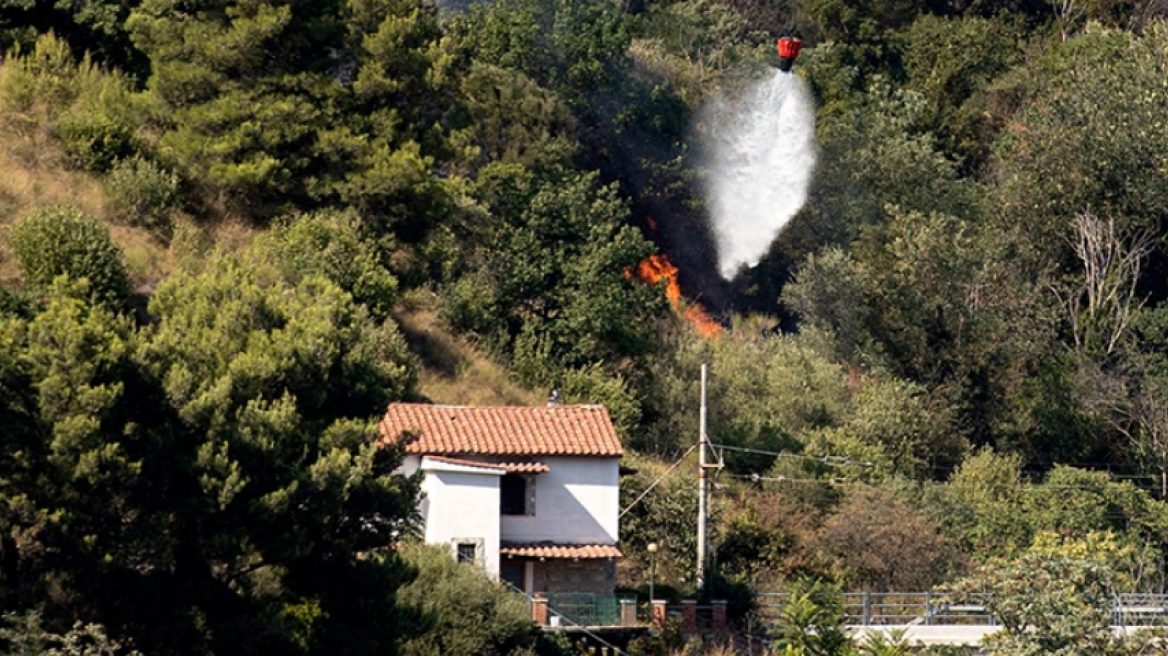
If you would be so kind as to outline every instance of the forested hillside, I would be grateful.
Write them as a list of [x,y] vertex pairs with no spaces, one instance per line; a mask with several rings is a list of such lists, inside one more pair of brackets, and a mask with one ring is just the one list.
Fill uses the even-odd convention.
[[[555,388],[566,402],[605,403],[629,451],[622,504],[629,504],[679,460],[694,464],[700,365],[710,365],[710,439],[722,446],[714,503],[715,589],[745,613],[751,592],[812,576],[851,590],[927,589],[971,576],[991,588],[995,571],[1033,558],[1090,561],[1117,590],[1168,590],[1168,4],[1160,0],[671,0],[508,0],[438,3],[421,0],[0,0],[0,471],[0,609],[16,614],[2,638],[67,632],[75,621],[103,624],[109,638],[148,654],[555,653],[500,601],[497,633],[437,644],[449,617],[421,603],[418,580],[456,576],[421,551],[394,548],[410,540],[417,483],[390,475],[401,454],[375,447],[377,418],[391,400],[538,404]],[[777,65],[774,37],[793,31],[806,42],[795,69],[815,96],[817,161],[806,203],[758,265],[720,276],[693,125],[711,99],[736,92]],[[696,465],[676,468],[622,517],[622,583],[634,589],[648,582],[647,544],[656,541],[658,589],[693,592]],[[457,605],[478,582],[456,580],[441,603]]]

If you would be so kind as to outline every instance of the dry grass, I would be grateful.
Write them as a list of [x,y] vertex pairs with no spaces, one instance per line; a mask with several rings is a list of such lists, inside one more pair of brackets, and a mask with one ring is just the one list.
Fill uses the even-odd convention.
[[[249,244],[257,231],[243,221],[229,218],[214,218],[197,221],[177,211],[172,218],[175,224],[174,237],[165,239],[148,229],[125,225],[106,193],[100,176],[70,168],[61,150],[54,141],[44,117],[14,116],[0,112],[0,284],[17,289],[22,283],[19,269],[7,249],[8,234],[13,225],[38,206],[53,205],[72,205],[109,225],[112,239],[122,248],[134,288],[139,292],[150,293],[160,281],[182,266],[197,266],[216,248],[229,252],[237,251]],[[0,64],[0,79],[5,73],[4,66]]]
[[56,147],[47,141],[47,135],[36,134],[30,135],[11,134],[0,116],[0,130],[5,131],[5,138],[0,143],[0,283],[8,286],[19,285],[20,274],[7,249],[8,234],[13,224],[35,207],[45,205],[72,205],[102,220],[107,219],[107,201],[99,181],[89,174],[67,170],[62,164]]
[[505,368],[496,363],[466,340],[453,334],[438,317],[433,301],[424,290],[414,290],[400,303],[394,314],[412,350],[422,358],[423,367],[419,376],[419,393],[433,403],[456,405],[542,405],[545,401],[545,394],[522,387],[515,382]]

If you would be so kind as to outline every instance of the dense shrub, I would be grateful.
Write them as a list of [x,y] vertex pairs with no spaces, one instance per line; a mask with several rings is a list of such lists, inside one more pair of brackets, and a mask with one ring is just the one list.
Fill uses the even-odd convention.
[[499,656],[509,654],[534,654],[539,640],[539,630],[532,620],[522,596],[508,590],[488,577],[484,571],[474,566],[456,562],[444,548],[425,545],[408,545],[401,552],[406,562],[417,570],[415,580],[398,590],[399,611],[406,615],[403,625],[415,628],[413,634],[403,641],[401,653],[407,656]]
[[107,636],[103,627],[97,624],[84,624],[79,621],[65,634],[54,633],[43,626],[42,619],[38,614],[32,612],[21,615],[9,614],[0,619],[0,642],[3,646],[5,654],[16,656],[109,656],[122,653],[126,656],[141,656],[137,650],[125,650],[123,645]]
[[73,279],[88,278],[91,297],[98,302],[121,303],[129,292],[130,286],[121,250],[114,244],[106,227],[95,219],[72,207],[44,207],[33,212],[12,230],[10,244],[25,280],[26,286],[34,290],[47,288],[57,276],[65,275]]
[[107,171],[117,162],[132,155],[135,151],[133,127],[120,123],[107,113],[81,110],[69,113],[61,117],[54,131],[72,165],[83,170],[96,171]]
[[398,281],[390,271],[378,243],[362,236],[362,226],[354,214],[321,212],[316,214],[302,215],[278,222],[258,242],[259,251],[264,256],[272,258],[285,276],[294,281],[315,275],[326,278],[350,294],[354,300],[365,305],[374,317],[381,319],[387,317],[397,298]]
[[114,201],[131,225],[169,231],[170,225],[169,211],[177,202],[179,181],[177,175],[142,157],[133,157],[120,160],[114,165],[106,180],[107,188]]
[[31,53],[23,53],[17,48],[9,52],[4,76],[0,80],[0,108],[6,110],[4,119],[16,133],[32,134],[47,128],[58,141],[72,165],[85,170],[106,171],[116,162],[137,152],[140,146],[136,133],[141,121],[129,82],[120,74],[103,72],[86,56],[77,62],[66,42],[50,34],[39,37]]

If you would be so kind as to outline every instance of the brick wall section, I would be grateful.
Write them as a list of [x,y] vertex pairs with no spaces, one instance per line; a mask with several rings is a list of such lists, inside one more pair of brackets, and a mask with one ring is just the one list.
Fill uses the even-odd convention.
[[532,615],[532,620],[540,626],[546,626],[548,623],[548,600],[545,593],[535,593],[531,603]]
[[585,560],[555,559],[535,562],[533,590],[552,594],[564,592],[582,592],[595,594],[599,597],[611,597],[615,595],[616,573],[616,563],[612,560],[591,559]]
[[667,604],[666,600],[652,600],[652,623],[659,629],[664,630],[666,626],[667,616]]
[[682,630],[683,634],[688,635],[696,634],[698,629],[697,624],[697,604],[696,600],[682,600]]
[[724,633],[727,628],[727,602],[722,600],[712,600],[713,607],[712,610],[712,631],[716,633]]
[[632,627],[637,625],[637,611],[636,600],[632,599],[621,599],[620,604],[621,622],[621,626],[628,627]]

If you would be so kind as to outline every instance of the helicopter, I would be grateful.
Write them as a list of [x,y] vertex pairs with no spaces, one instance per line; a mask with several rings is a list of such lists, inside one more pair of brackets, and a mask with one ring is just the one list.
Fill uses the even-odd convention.
[[776,43],[777,49],[780,59],[779,68],[781,72],[789,73],[796,58],[802,46],[802,41],[797,37],[786,35],[777,39]]

